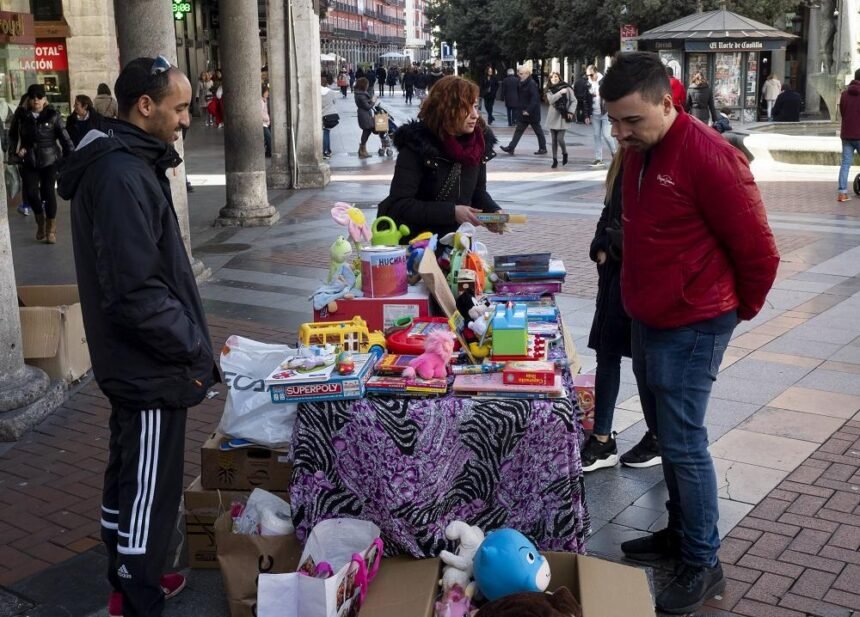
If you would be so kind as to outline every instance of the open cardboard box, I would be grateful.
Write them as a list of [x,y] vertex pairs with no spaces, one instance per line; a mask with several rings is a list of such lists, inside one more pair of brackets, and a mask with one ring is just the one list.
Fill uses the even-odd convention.
[[76,285],[58,285],[54,286],[22,286],[17,288],[23,345],[23,352],[26,363],[44,370],[53,379],[60,379],[70,382],[76,381],[90,369],[91,363],[84,329],[78,289]]
[[260,446],[253,446],[225,451],[220,450],[219,444],[228,438],[215,431],[201,447],[201,482],[203,488],[213,489],[249,491],[259,487],[269,491],[289,491],[292,477],[292,457],[289,450],[273,450]]
[[[545,556],[549,562],[552,576],[549,592],[564,586],[568,587],[583,607],[583,617],[654,617],[655,609],[646,574],[643,570],[589,556],[557,552],[545,552]],[[376,579],[371,583],[366,602],[360,612],[360,617],[434,617],[434,604],[439,591],[438,582],[441,576],[439,559],[416,560],[405,557],[397,557],[383,560]]]

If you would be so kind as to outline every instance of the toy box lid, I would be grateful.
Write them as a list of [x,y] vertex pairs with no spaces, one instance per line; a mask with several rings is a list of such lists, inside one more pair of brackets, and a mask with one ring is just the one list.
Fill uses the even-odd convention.
[[527,308],[525,304],[521,303],[516,303],[511,306],[501,305],[496,306],[492,322],[492,326],[494,331],[502,329],[526,329],[527,325]]

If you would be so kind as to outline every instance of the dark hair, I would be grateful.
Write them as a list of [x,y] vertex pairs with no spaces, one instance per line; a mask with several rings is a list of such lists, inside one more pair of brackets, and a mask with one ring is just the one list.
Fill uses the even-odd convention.
[[369,87],[369,81],[366,77],[362,77],[357,79],[354,86],[354,90],[358,91],[362,91],[366,92]]
[[88,111],[92,111],[94,107],[92,101],[89,96],[83,95],[77,95],[75,98],[75,102],[79,103],[83,107]]
[[643,99],[655,104],[659,104],[666,94],[671,94],[671,86],[666,68],[657,54],[652,52],[620,52],[615,55],[612,66],[608,69],[599,89],[600,96],[609,102],[613,102],[635,92],[639,92]]
[[100,83],[97,88],[97,94],[102,95],[106,95],[110,96],[112,93],[111,94],[111,89],[109,87],[106,83]]
[[119,118],[127,118],[132,108],[142,96],[146,95],[157,104],[167,96],[170,90],[170,73],[172,69],[153,74],[152,69],[156,59],[149,57],[141,57],[129,62],[122,70],[115,83],[114,89],[116,93]]

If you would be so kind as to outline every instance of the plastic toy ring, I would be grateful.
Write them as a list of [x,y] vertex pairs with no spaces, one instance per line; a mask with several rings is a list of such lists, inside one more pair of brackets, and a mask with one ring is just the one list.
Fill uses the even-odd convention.
[[413,316],[404,316],[398,318],[394,320],[393,325],[396,328],[405,328],[410,327],[413,323]]

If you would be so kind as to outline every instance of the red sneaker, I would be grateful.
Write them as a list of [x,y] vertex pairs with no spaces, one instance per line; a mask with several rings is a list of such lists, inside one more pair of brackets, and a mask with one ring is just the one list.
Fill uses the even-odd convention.
[[[162,576],[160,580],[161,586],[166,599],[169,599],[179,594],[186,586],[186,579],[182,574],[176,573],[170,573]],[[108,608],[108,613],[109,617],[124,617],[123,612],[123,597],[121,592],[112,592],[109,597]]]

